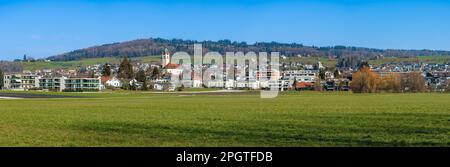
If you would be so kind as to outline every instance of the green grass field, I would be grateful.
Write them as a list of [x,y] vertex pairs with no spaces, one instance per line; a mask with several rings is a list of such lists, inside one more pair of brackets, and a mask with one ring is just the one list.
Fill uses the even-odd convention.
[[260,99],[257,93],[233,95],[199,95],[163,94],[122,92],[118,93],[74,93],[66,95],[84,96],[87,98],[0,100],[0,146],[450,146],[450,94],[365,94],[296,92],[284,93],[276,99]]

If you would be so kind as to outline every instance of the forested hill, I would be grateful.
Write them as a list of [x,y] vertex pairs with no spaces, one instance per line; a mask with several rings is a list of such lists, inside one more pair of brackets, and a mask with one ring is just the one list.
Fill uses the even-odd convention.
[[65,61],[78,60],[88,58],[115,57],[121,57],[125,56],[132,57],[137,57],[153,55],[160,55],[163,49],[168,48],[171,52],[180,51],[185,51],[191,54],[193,53],[193,45],[199,43],[203,44],[203,52],[212,51],[216,51],[225,54],[225,52],[235,52],[239,51],[246,52],[250,51],[257,52],[279,52],[283,55],[288,56],[306,55],[315,56],[335,56],[339,57],[346,56],[358,56],[366,58],[372,58],[381,55],[385,56],[400,57],[428,56],[439,55],[450,56],[450,51],[418,50],[387,50],[356,47],[337,46],[331,47],[323,47],[305,46],[301,44],[291,44],[272,42],[265,42],[252,44],[248,44],[244,42],[233,42],[229,40],[209,41],[199,41],[175,39],[170,40],[158,38],[150,38],[118,43],[109,44],[82,49],[50,57],[48,59],[55,61]]

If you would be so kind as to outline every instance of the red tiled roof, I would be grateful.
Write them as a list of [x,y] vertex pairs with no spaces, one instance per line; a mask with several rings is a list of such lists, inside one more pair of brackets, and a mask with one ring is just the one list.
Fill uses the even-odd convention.
[[167,64],[164,68],[165,69],[176,69],[181,65],[179,65],[175,63],[171,63]]
[[312,83],[306,82],[299,82],[296,84],[296,88],[306,88],[311,87],[314,85]]
[[104,84],[109,80],[112,78],[108,76],[104,76],[102,77],[101,78],[101,83]]

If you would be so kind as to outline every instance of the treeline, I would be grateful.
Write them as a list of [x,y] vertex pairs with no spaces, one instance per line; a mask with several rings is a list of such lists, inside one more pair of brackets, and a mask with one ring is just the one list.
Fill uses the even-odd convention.
[[330,47],[305,46],[301,44],[294,43],[260,42],[253,44],[248,44],[245,42],[233,42],[229,40],[209,41],[202,41],[175,39],[170,40],[159,38],[152,38],[148,39],[142,39],[119,43],[114,43],[77,50],[59,55],[47,58],[54,61],[65,61],[78,60],[86,58],[117,57],[121,57],[125,56],[130,57],[137,57],[153,55],[160,55],[162,51],[166,48],[173,52],[180,51],[184,51],[193,54],[193,44],[203,44],[204,52],[212,51],[216,51],[222,54],[229,52],[236,52],[238,51],[247,52],[251,51],[256,52],[279,52],[283,55],[288,56],[295,56],[299,55],[306,56],[335,56],[339,58],[346,56],[352,56],[368,58],[373,58],[381,55],[385,56],[400,57],[428,56],[435,55],[450,55],[450,51],[417,50],[386,50],[357,47],[336,46]]

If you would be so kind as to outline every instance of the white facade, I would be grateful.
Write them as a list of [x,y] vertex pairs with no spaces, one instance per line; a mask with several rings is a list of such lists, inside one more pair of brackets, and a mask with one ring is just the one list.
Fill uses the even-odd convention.
[[122,82],[118,79],[115,77],[113,77],[113,78],[107,81],[106,81],[105,85],[109,87],[112,87],[117,88],[122,87]]
[[209,81],[206,86],[210,88],[223,88],[224,86],[224,81]]
[[193,88],[201,88],[203,84],[202,80],[193,80],[192,85]]
[[1,88],[7,90],[11,88],[11,75],[4,75],[3,81],[4,83],[3,84],[3,88]]
[[38,87],[38,83],[39,83],[37,78],[36,75],[29,73],[25,73],[23,74],[5,74],[3,80],[4,84],[3,89],[8,90],[12,90],[23,91],[32,89]]
[[316,76],[317,78],[317,73],[311,70],[291,70],[287,71],[284,71],[283,74],[283,79],[288,80],[292,80],[290,81],[296,80],[300,82],[315,82]]
[[334,79],[335,78],[334,73],[335,72],[326,71],[325,74],[325,78],[328,79]]
[[172,75],[177,76],[181,75],[183,73],[183,69],[165,69],[166,73],[168,73]]
[[229,80],[225,81],[225,88],[228,88],[226,89],[231,88],[235,88],[235,84],[236,84],[235,80]]
[[291,85],[292,85],[291,81],[283,80],[278,80],[276,81],[269,81],[269,83],[268,83],[270,87],[270,88],[274,88],[280,90],[278,91],[283,91],[288,90]]
[[65,88],[65,80],[68,78],[64,77],[40,77],[38,78],[39,82],[39,88],[45,90],[60,91],[60,92],[64,90]]
[[163,85],[161,84],[154,84],[153,87],[154,90],[161,91],[163,90]]
[[269,86],[269,81],[259,81],[259,87],[262,88],[269,88],[270,84]]

